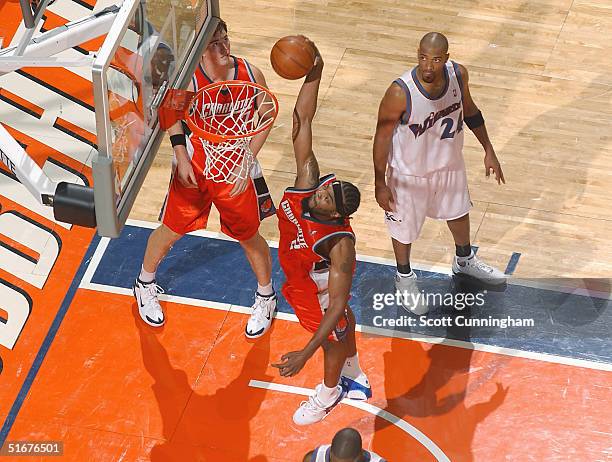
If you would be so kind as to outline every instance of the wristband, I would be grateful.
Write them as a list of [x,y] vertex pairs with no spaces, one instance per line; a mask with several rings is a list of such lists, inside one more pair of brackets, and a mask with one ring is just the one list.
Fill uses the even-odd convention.
[[186,136],[183,134],[176,134],[170,136],[170,141],[173,148],[179,145],[186,146]]
[[479,127],[484,125],[485,121],[480,110],[476,114],[468,117],[464,117],[464,121],[468,128],[473,131],[475,129]]

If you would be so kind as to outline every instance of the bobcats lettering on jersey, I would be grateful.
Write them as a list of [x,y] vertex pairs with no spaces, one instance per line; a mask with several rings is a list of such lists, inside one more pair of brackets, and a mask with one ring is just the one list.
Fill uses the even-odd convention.
[[[290,249],[294,250],[299,249],[308,248],[308,244],[305,242],[303,231],[298,221],[295,217],[291,208],[288,200],[283,200],[281,203],[281,207],[283,211],[289,220],[296,226],[297,230],[297,235],[295,239],[291,241],[290,245]],[[315,231],[310,233],[314,235]]]
[[251,109],[252,103],[252,99],[246,98],[233,103],[230,102],[221,104],[222,103],[207,103],[202,106],[202,114],[206,117],[214,115],[217,116],[225,116],[231,113],[235,113],[244,111],[246,109]]

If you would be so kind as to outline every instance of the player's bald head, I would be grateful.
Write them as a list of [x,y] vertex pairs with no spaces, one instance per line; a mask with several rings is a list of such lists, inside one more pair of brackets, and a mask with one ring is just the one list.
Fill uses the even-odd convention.
[[334,458],[345,460],[353,460],[362,454],[362,442],[360,434],[355,430],[351,428],[346,428],[339,431],[333,438],[331,446],[331,452]]
[[422,38],[419,44],[420,51],[437,51],[447,55],[448,49],[449,46],[447,38],[442,34],[437,32],[429,32]]

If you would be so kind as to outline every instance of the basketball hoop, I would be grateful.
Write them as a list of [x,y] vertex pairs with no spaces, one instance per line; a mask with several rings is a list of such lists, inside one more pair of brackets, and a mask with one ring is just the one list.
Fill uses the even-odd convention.
[[[250,147],[250,142],[253,137],[269,128],[273,123],[278,113],[278,102],[275,96],[266,88],[258,84],[245,81],[222,81],[210,84],[195,93],[176,91],[177,98],[166,98],[160,109],[160,123],[163,128],[170,126],[184,114],[187,124],[195,137],[199,138],[206,154],[204,172],[205,177],[216,182],[234,183],[238,180],[248,178],[253,161],[253,157]],[[185,104],[188,97],[190,101]]]

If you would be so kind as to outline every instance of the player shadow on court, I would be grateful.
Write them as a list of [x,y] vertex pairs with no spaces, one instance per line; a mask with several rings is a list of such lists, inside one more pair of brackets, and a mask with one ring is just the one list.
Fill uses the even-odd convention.
[[[608,76],[603,75],[595,78],[573,100],[555,107],[531,120],[499,150],[502,154],[529,139],[539,136],[547,129],[561,130],[560,141],[568,130],[575,131],[576,152],[568,151],[567,147],[551,137],[552,145],[541,145],[546,162],[539,162],[532,166],[529,175],[533,175],[530,189],[524,193],[531,204],[521,207],[511,206],[513,218],[510,227],[500,233],[498,241],[503,241],[505,236],[515,234],[522,225],[528,230],[511,239],[529,243],[537,254],[542,251],[536,245],[541,239],[536,236],[536,244],[530,243],[534,236],[528,231],[551,216],[551,224],[536,232],[546,236],[546,242],[555,244],[554,250],[545,247],[551,259],[559,259],[559,274],[569,274],[577,272],[594,260],[598,260],[598,250],[594,242],[600,240],[588,226],[588,211],[585,232],[578,236],[558,218],[564,215],[581,216],[581,206],[590,204],[584,203],[589,177],[588,165],[582,166],[578,162],[586,156],[580,149],[580,141],[585,142],[591,138],[579,131],[580,120],[584,118],[585,101],[600,99],[602,103],[612,101],[610,88],[598,83]],[[557,293],[555,306],[545,308],[553,329],[564,331],[575,326],[577,335],[590,332],[581,327],[591,325],[592,329],[601,330],[600,324],[607,324],[601,317],[610,305],[609,297],[612,292],[612,279],[601,277],[551,277],[547,278],[529,278],[533,281],[554,287],[565,286],[599,292],[603,298],[591,297],[580,297],[580,309],[576,309],[577,295]],[[606,117],[595,120],[588,119],[591,125],[600,125],[602,134],[608,132],[612,126]],[[559,119],[559,114],[565,114],[566,128]],[[568,254],[559,254],[557,249],[570,249]],[[587,154],[595,166],[598,157]],[[540,210],[529,205],[540,203],[544,203]],[[609,330],[600,333],[609,337]],[[560,178],[564,181],[545,181]],[[517,251],[526,253],[524,248]],[[605,217],[592,220],[601,221]]]
[[[208,396],[196,393],[185,372],[172,366],[168,353],[160,341],[159,333],[142,323],[134,305],[133,313],[140,340],[143,362],[147,371],[155,381],[152,387],[163,422],[163,441],[152,448],[150,455],[151,462],[211,461],[211,453],[218,460],[231,460],[253,462],[267,462],[268,458],[261,454],[250,458],[250,421],[258,412],[265,398],[266,391],[249,387],[249,381],[254,377],[266,381],[272,381],[273,377],[265,373],[270,357],[270,335],[264,336],[256,345],[252,345],[244,358],[243,365],[239,375],[226,385]],[[176,398],[170,401],[169,396],[189,396],[188,401],[177,406]],[[214,382],[223,382],[224,373],[216,373]],[[210,379],[204,375],[197,381]]]
[[[416,427],[439,446],[444,453],[454,462],[469,462],[474,460],[471,445],[477,426],[488,416],[502,405],[509,390],[496,381],[496,391],[487,400],[468,406],[465,402],[467,396],[481,386],[493,383],[493,376],[497,368],[470,376],[470,365],[474,349],[471,343],[471,328],[453,322],[446,330],[446,340],[436,344],[392,338],[390,351],[383,354],[386,404],[384,410]],[[391,447],[398,444],[397,433],[390,422],[379,418],[375,422],[375,432],[372,444],[375,451],[383,454]],[[405,446],[404,454],[411,454],[407,460],[427,460],[432,455],[412,439],[410,446]],[[460,311],[447,307],[446,315],[454,319],[458,316],[470,317],[469,308]],[[461,285],[455,291],[474,292],[471,286]],[[464,345],[460,347],[449,344],[448,339],[460,340]]]

